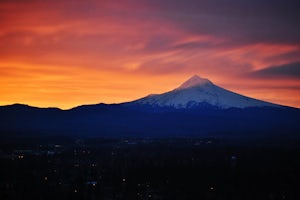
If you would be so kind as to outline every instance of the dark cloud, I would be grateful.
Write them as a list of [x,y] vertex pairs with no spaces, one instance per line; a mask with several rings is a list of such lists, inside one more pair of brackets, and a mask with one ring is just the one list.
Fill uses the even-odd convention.
[[[244,44],[265,42],[270,43],[286,43],[300,46],[300,21],[299,2],[295,0],[253,0],[249,1],[243,0],[188,0],[184,1],[180,0],[125,0],[121,2],[115,3],[108,1],[96,1],[92,0],[84,1],[50,1],[30,0],[31,4],[21,0],[12,2],[23,5],[13,9],[15,10],[1,8],[0,17],[0,26],[2,20],[11,25],[11,19],[4,16],[11,16],[10,13],[18,11],[22,12],[36,9],[41,10],[54,10],[57,15],[49,17],[46,12],[39,12],[40,24],[48,24],[55,23],[62,20],[68,22],[76,19],[84,21],[93,20],[98,21],[104,18],[107,20],[125,24],[128,28],[139,29],[134,22],[141,22],[146,25],[150,20],[156,22],[156,26],[150,29],[158,30],[166,25],[166,21],[191,34],[210,35],[217,37],[230,39],[231,44]],[[5,4],[12,1],[3,1]],[[26,22],[21,23],[26,25]]]
[[285,62],[289,63],[296,62],[299,60],[300,56],[300,49],[295,49],[297,50],[292,50],[286,53],[284,53],[277,55],[276,54],[271,56],[264,59],[264,61],[269,62]]
[[203,1],[193,0],[182,1],[180,0],[160,0],[151,2],[157,7],[157,11],[153,15],[170,20],[185,29],[197,34],[207,34],[219,37],[225,37],[231,39],[236,42],[242,42],[247,43],[260,42],[300,44],[300,13],[298,9],[299,5],[298,1],[292,0],[285,0],[287,1],[277,0],[272,1],[266,0],[254,0],[250,1],[240,0],[230,0],[226,1],[222,0],[201,0]]
[[300,81],[300,62],[296,62],[298,63],[291,63],[277,66],[273,66],[260,70],[253,72],[252,75],[256,77],[263,78],[292,78],[299,79]]

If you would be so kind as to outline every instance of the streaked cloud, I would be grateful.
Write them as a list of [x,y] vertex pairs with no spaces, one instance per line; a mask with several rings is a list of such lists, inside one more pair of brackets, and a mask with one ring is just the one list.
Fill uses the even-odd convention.
[[296,62],[298,63],[290,63],[277,66],[272,66],[259,70],[253,72],[253,75],[257,77],[266,78],[292,78],[299,79],[300,81],[300,62]]

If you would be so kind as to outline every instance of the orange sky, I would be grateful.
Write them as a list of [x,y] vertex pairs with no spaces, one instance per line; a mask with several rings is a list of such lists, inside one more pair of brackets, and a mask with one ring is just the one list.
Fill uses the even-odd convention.
[[[173,4],[179,3],[177,7],[169,5],[167,0],[150,4],[148,1],[125,0],[119,3],[104,0],[96,1],[49,1],[31,0],[25,1],[0,1],[0,105],[22,103],[42,107],[51,107],[70,108],[80,104],[107,103],[115,103],[134,100],[152,93],[160,93],[173,89],[194,74],[208,78],[217,85],[248,96],[290,106],[300,107],[300,42],[291,34],[284,37],[285,31],[262,29],[260,33],[255,31],[255,27],[264,27],[273,24],[272,19],[277,17],[271,9],[265,20],[257,19],[249,14],[249,22],[247,27],[243,27],[246,22],[235,20],[229,10],[219,10],[208,3],[200,6],[207,6],[208,14],[190,7],[185,7],[175,0]],[[293,22],[286,20],[282,26],[292,26]],[[220,21],[218,17],[229,20]],[[197,1],[191,0],[191,4]]]

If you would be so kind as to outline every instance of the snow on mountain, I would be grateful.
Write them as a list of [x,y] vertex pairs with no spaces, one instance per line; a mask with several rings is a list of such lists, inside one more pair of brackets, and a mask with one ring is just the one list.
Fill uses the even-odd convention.
[[264,107],[268,106],[275,107],[280,106],[275,104],[274,104],[255,99],[238,94],[222,88],[214,84],[207,79],[202,78],[196,75],[194,75],[189,79],[177,88],[171,91],[161,94],[154,95],[150,95],[141,99],[135,101],[135,103],[156,106],[164,107],[187,108],[199,105],[207,104],[213,106],[217,107],[221,109],[232,108],[260,107]]
[[193,76],[178,87],[177,89],[185,89],[190,88],[196,86],[203,86],[208,84],[212,84],[213,83],[208,80],[209,79],[200,78],[199,76],[195,75]]

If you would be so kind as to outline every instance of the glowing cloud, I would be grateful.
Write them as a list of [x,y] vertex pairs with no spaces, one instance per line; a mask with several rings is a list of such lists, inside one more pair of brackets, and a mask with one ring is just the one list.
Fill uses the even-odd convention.
[[232,0],[225,3],[220,0],[215,4],[210,1],[201,1],[191,0],[187,2],[166,0],[157,1],[135,0],[125,0],[121,2],[103,1],[47,1],[32,0],[26,1],[0,1],[0,27],[0,104],[25,103],[43,107],[52,106],[68,108],[81,104],[104,102],[109,103],[129,101],[151,93],[163,92],[177,86],[190,75],[195,74],[210,78],[215,83],[246,95],[283,104],[300,107],[299,77],[283,75],[291,73],[290,68],[284,68],[284,71],[277,70],[277,79],[267,76],[254,76],[255,73],[264,74],[274,72],[272,66],[283,66],[300,62],[300,29],[298,25],[299,13],[292,1],[274,1],[271,6],[266,0],[243,2]]

